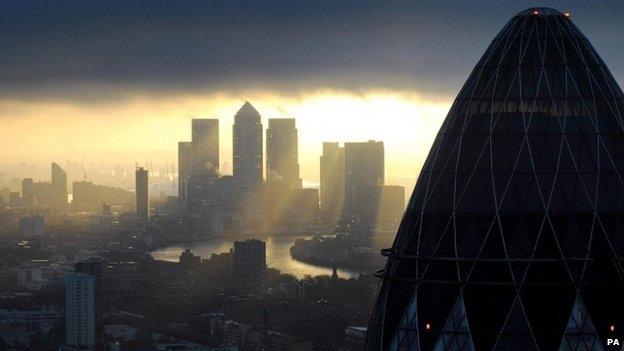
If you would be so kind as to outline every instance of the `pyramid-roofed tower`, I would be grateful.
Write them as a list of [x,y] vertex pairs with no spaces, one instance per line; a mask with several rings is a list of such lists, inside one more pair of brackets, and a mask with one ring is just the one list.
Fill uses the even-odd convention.
[[260,113],[250,104],[247,100],[234,116],[233,135],[233,176],[247,180],[251,186],[257,186],[262,183],[263,177],[263,154],[262,150],[263,140],[263,133]]
[[383,279],[377,303],[372,314],[366,344],[366,350],[543,350],[604,350],[606,340],[624,329],[624,300],[623,277],[624,240],[624,106],[623,93],[606,66],[587,39],[572,22],[570,16],[549,8],[532,8],[521,12],[510,20],[494,39],[460,91],[439,131],[421,172],[392,248],[381,251],[388,259],[384,270],[377,273]]
[[246,100],[244,104],[243,105],[238,111],[235,116],[236,119],[245,118],[254,120],[256,119],[260,120],[260,115],[259,113],[252,104],[247,101]]

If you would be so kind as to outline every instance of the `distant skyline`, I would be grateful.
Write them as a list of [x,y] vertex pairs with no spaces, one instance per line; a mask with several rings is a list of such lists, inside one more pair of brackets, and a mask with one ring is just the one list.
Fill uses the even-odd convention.
[[0,63],[0,138],[3,142],[0,169],[21,162],[71,162],[99,163],[106,167],[148,162],[176,164],[178,140],[190,140],[191,118],[220,118],[221,171],[232,173],[232,127],[234,115],[247,99],[259,110],[266,130],[268,118],[297,118],[302,179],[309,182],[318,181],[322,141],[383,141],[386,149],[387,177],[415,180],[425,156],[453,99],[480,55],[506,20],[521,10],[536,5],[571,11],[574,21],[590,39],[619,82],[624,80],[622,25],[623,4],[579,1],[445,1],[353,1],[337,2],[301,1],[228,1],[206,2],[186,1],[59,1],[52,4],[35,0],[0,3],[0,26],[6,35],[0,42],[3,57]]

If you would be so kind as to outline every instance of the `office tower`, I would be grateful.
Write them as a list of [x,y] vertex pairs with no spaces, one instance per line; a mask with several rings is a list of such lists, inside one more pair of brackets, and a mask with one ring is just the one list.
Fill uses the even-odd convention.
[[235,288],[237,293],[261,293],[264,286],[266,271],[266,242],[255,239],[250,239],[243,241],[236,241],[234,245],[233,268]]
[[103,287],[104,263],[101,259],[96,258],[93,258],[82,261],[75,262],[75,272],[92,276],[93,278],[93,296],[94,306],[93,310],[95,322],[94,321],[95,332],[95,336],[97,343],[101,343],[103,321],[102,316],[102,308],[104,305]]
[[51,173],[52,195],[52,204],[58,208],[62,208],[66,207],[68,199],[67,188],[67,175],[63,169],[56,163],[51,163]]
[[95,299],[94,276],[88,274],[71,272],[67,275],[66,280],[66,344],[70,349],[85,350],[92,350],[95,343]]
[[34,205],[33,204],[34,202],[35,192],[33,179],[29,178],[24,178],[22,181],[21,185],[22,189],[22,202],[24,206]]
[[269,126],[267,130],[267,143],[266,147],[267,161],[267,180],[280,181],[292,188],[301,188],[301,180],[299,176],[298,151],[298,141],[297,130],[295,124],[295,119],[287,118],[281,119],[269,119]]
[[384,149],[383,142],[371,141],[366,142],[351,142],[345,143],[344,149],[345,167],[345,211],[348,215],[359,216],[363,215],[360,207],[360,203],[354,201],[354,194],[357,190],[361,192],[367,189],[374,189],[374,187],[384,185]]
[[320,157],[320,199],[321,219],[324,224],[335,224],[342,214],[344,204],[345,188],[345,169],[344,148],[339,146],[338,142],[323,142],[323,153]]
[[110,205],[123,206],[129,211],[135,208],[136,194],[124,189],[94,184],[92,182],[82,181],[77,181],[72,183],[72,193],[73,199],[72,204],[72,208],[77,211],[97,211],[102,208],[102,202]]
[[75,271],[78,273],[88,274],[94,277],[94,290],[96,295],[100,290],[102,286],[103,272],[104,266],[104,262],[99,259],[94,258],[86,260],[75,262]]
[[263,151],[262,146],[263,142],[261,117],[257,110],[247,101],[235,115],[233,129],[233,175],[239,178],[248,179],[251,185],[256,186],[262,183],[263,175]]
[[219,123],[218,119],[192,119],[192,173],[196,175],[207,175],[214,176],[218,175],[219,169]]
[[382,284],[369,326],[365,350],[605,350],[607,338],[617,338],[617,328],[624,328],[624,283],[622,279],[624,250],[624,166],[623,93],[603,61],[569,16],[549,8],[530,8],[513,17],[491,43],[463,86],[442,125],[423,167],[392,248],[382,251],[388,258],[385,269],[380,273]]
[[192,165],[193,167],[192,158],[192,142],[178,142],[178,197],[181,204],[186,202],[186,194],[188,186],[188,179],[192,172]]
[[136,212],[138,217],[142,219],[147,219],[149,214],[149,184],[148,171],[142,168],[138,168],[135,173],[135,177],[136,181],[135,183],[136,193]]
[[240,224],[256,213],[257,196],[251,189],[251,185],[247,178],[243,178],[232,176],[224,176],[214,180],[213,185],[213,192],[214,205],[223,211],[224,217],[233,224]]
[[44,235],[44,217],[40,215],[36,215],[32,216],[27,216],[20,218],[19,222],[20,236],[24,238],[40,237]]

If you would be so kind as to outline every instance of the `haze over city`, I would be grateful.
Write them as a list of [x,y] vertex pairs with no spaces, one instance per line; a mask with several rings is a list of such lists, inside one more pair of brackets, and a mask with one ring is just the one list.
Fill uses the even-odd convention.
[[597,1],[329,0],[19,0],[0,3],[0,351],[581,351],[621,350],[624,343],[624,66],[624,2]]
[[[110,172],[119,164],[130,172],[135,163],[151,162],[157,170],[175,161],[177,140],[189,139],[188,124],[191,118],[219,118],[222,141],[231,135],[232,117],[245,100],[252,102],[265,120],[277,117],[296,117],[299,131],[301,174],[305,184],[318,185],[318,159],[323,141],[348,141],[383,140],[387,151],[387,177],[411,189],[430,145],[461,83],[508,14],[528,6],[531,2],[484,1],[474,4],[455,0],[441,4],[431,1],[381,3],[376,1],[330,2],[303,1],[199,3],[188,1],[133,2],[120,7],[113,1],[90,3],[21,1],[2,3],[0,14],[6,36],[0,44],[4,55],[0,69],[0,117],[5,127],[0,130],[3,147],[0,165],[18,177],[19,162],[39,165],[39,172],[30,171],[37,180],[46,176],[45,165],[51,162],[84,164],[88,173]],[[620,40],[614,40],[622,26],[616,14],[621,4],[613,3],[610,10],[581,2],[552,2],[555,7],[572,10],[576,23],[585,29],[607,63],[615,63],[624,49]],[[221,144],[221,171],[231,174],[231,142]],[[624,76],[623,68],[611,64],[616,79]],[[70,179],[82,179],[82,172],[69,172]],[[450,48],[461,55],[449,54]]]

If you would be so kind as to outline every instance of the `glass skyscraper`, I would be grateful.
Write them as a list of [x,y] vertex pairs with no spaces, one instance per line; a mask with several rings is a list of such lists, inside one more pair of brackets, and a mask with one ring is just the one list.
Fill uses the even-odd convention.
[[263,152],[262,148],[263,142],[263,133],[260,114],[249,102],[245,102],[234,117],[233,134],[233,175],[247,180],[251,185],[256,186],[262,183],[263,177]]
[[267,180],[272,181],[279,181],[291,188],[301,188],[301,180],[299,174],[298,151],[298,132],[296,128],[296,123],[294,118],[273,118],[269,120],[269,126],[267,130],[266,152],[267,162]]
[[605,350],[607,338],[616,338],[624,328],[624,119],[624,95],[615,80],[588,40],[572,22],[569,15],[547,8],[530,8],[513,17],[491,43],[464,85],[444,121],[422,170],[392,248],[381,251],[388,259],[385,268],[377,274],[383,279],[377,302],[371,317],[366,344],[366,350]]

